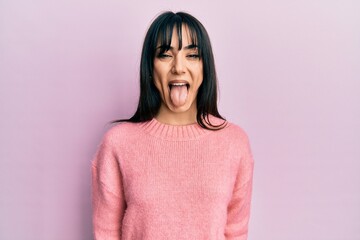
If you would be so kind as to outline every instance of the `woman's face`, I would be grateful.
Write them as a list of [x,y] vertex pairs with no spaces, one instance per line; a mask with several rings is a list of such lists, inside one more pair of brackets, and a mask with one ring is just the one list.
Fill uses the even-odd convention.
[[198,90],[203,80],[203,62],[200,60],[197,46],[192,44],[189,32],[186,26],[182,25],[182,47],[179,51],[178,38],[176,28],[173,29],[172,41],[169,50],[161,54],[160,53],[160,46],[157,46],[154,62],[154,68],[153,75],[155,86],[159,90],[162,101],[160,112],[165,111],[168,113],[187,113],[191,114],[196,113],[197,109],[196,104],[196,99]]

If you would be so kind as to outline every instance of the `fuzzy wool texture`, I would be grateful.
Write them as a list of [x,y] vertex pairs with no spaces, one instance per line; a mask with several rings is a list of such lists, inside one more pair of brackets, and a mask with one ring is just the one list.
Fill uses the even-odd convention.
[[[250,216],[254,163],[248,137],[242,128],[227,121],[226,128],[216,131],[206,130],[195,124],[180,126],[169,125],[161,123],[154,118],[148,122],[140,123],[121,123],[110,128],[104,135],[92,161],[92,184],[93,232],[95,240],[161,240],[165,239],[190,240],[246,240],[248,236],[248,228]],[[210,116],[211,123],[222,123],[220,119]]]

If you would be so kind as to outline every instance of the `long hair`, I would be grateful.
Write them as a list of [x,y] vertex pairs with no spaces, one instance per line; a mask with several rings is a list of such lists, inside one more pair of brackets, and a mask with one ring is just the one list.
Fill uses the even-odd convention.
[[[217,79],[213,54],[209,36],[205,28],[196,18],[189,14],[184,12],[179,12],[175,13],[168,11],[161,14],[153,21],[148,30],[145,37],[142,49],[140,68],[140,96],[136,112],[130,119],[122,119],[111,121],[111,123],[122,122],[142,122],[149,121],[157,115],[161,105],[161,97],[153,81],[153,64],[157,45],[160,43],[160,46],[167,46],[168,49],[160,49],[164,52],[170,48],[174,26],[176,28],[179,38],[179,49],[182,48],[181,32],[183,23],[188,28],[192,43],[198,46],[199,55],[203,62],[203,81],[198,90],[196,101],[197,105],[197,121],[200,126],[206,129],[213,130],[221,129],[225,123],[225,119],[219,114],[217,107]],[[217,125],[212,124],[209,119],[209,114],[224,120],[223,124]]]

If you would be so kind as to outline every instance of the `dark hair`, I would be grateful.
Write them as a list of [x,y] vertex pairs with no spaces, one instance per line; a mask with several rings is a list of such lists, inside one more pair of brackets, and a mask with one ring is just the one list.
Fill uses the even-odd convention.
[[[217,130],[222,128],[226,121],[219,113],[217,107],[217,79],[213,54],[209,36],[203,25],[194,17],[187,13],[181,12],[174,13],[169,11],[161,14],[153,21],[148,30],[144,40],[141,57],[140,70],[140,95],[137,109],[134,115],[129,119],[114,120],[110,123],[122,122],[126,121],[131,122],[144,122],[150,120],[156,116],[161,106],[161,97],[153,81],[153,63],[157,45],[166,46],[160,49],[163,52],[169,50],[171,42],[174,27],[176,27],[179,38],[179,49],[182,49],[182,41],[181,37],[182,25],[186,25],[189,31],[192,43],[198,46],[199,55],[203,63],[203,81],[198,90],[196,101],[197,101],[197,121],[200,126],[206,129]],[[213,125],[209,119],[209,114],[215,116],[224,120],[223,124],[217,125]]]

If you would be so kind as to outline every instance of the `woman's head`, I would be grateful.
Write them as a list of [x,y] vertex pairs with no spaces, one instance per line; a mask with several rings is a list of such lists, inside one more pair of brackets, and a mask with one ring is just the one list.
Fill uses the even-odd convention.
[[184,23],[181,27],[174,26],[172,33],[170,44],[163,39],[159,39],[157,45],[153,62],[153,71],[152,78],[161,98],[161,106],[157,118],[162,121],[171,124],[188,124],[195,121],[197,112],[196,102],[198,90],[202,83],[203,79],[203,61],[200,57],[199,50],[196,42],[192,37],[189,29]]
[[[207,129],[207,125],[212,125],[207,118],[209,114],[222,118],[218,112],[217,107],[217,80],[214,59],[209,37],[207,32],[202,24],[194,17],[189,14],[182,12],[175,13],[171,12],[164,12],[155,19],[150,26],[146,34],[142,50],[140,69],[140,97],[138,107],[136,112],[130,121],[135,122],[141,122],[149,120],[157,115],[162,104],[166,104],[175,111],[181,111],[191,106],[195,106],[197,110],[196,117],[199,124]],[[171,93],[171,80],[181,80],[177,83],[185,83],[188,91],[186,96],[185,90],[175,86],[176,92]],[[183,79],[181,75],[182,68],[185,68],[184,72],[189,71],[187,74],[191,79]],[[183,101],[187,97],[186,103]]]

